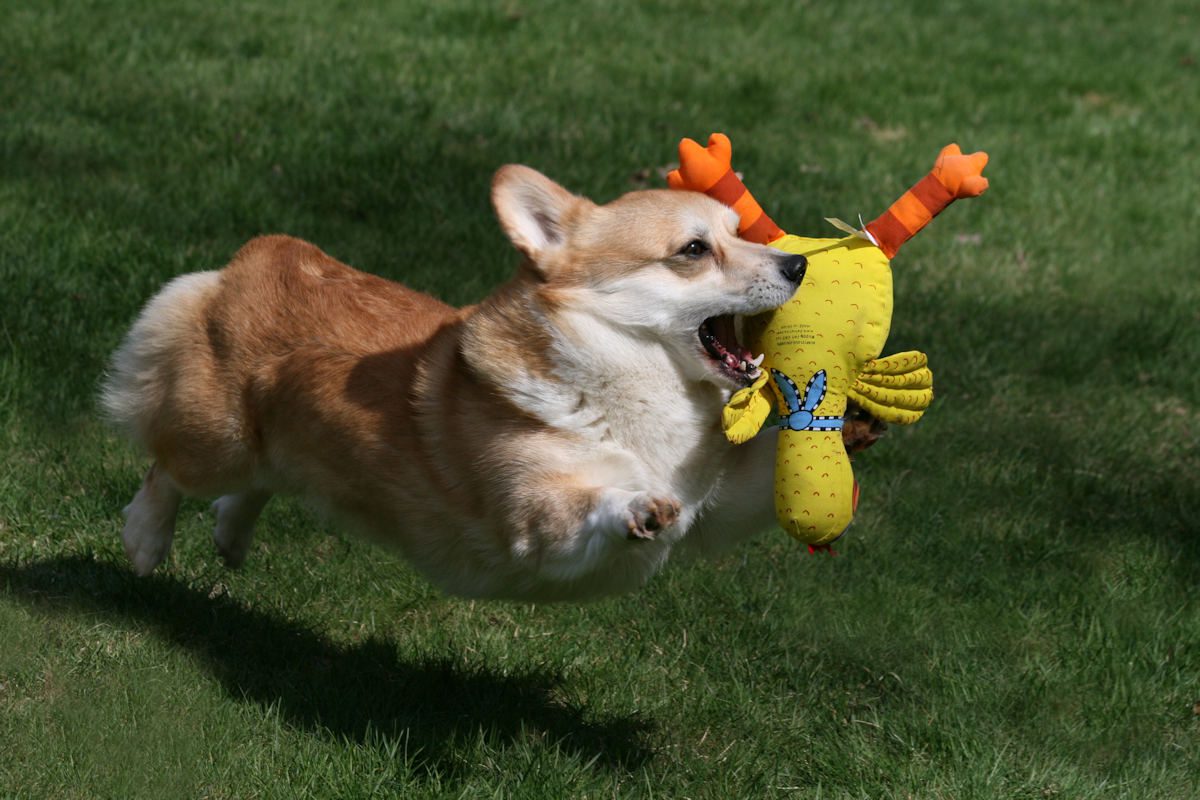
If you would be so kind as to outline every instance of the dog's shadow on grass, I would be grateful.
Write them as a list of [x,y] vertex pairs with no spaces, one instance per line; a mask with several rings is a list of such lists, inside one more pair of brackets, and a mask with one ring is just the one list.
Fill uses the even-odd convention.
[[275,708],[288,724],[318,734],[365,742],[381,736],[390,741],[402,740],[411,766],[450,778],[465,766],[455,752],[481,735],[500,746],[520,743],[560,747],[597,767],[629,770],[647,762],[652,753],[642,742],[652,726],[634,717],[591,718],[587,710],[557,697],[560,678],[537,670],[502,675],[482,669],[467,669],[445,657],[403,661],[392,645],[379,639],[344,647],[306,627],[263,611],[246,608],[223,596],[212,598],[167,576],[136,577],[119,566],[82,557],[49,559],[20,566],[0,564],[0,584],[13,598],[44,610],[100,613],[150,628],[154,633],[198,656],[232,697]]

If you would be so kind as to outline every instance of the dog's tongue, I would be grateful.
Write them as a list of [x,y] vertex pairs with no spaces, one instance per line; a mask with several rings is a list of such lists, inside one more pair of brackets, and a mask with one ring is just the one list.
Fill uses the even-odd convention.
[[750,361],[755,357],[737,340],[735,321],[731,314],[712,318],[711,327],[714,336],[723,351],[726,362],[735,368],[740,361]]
[[721,363],[732,373],[750,381],[756,380],[762,374],[759,368],[765,356],[755,357],[737,341],[735,321],[733,315],[723,315],[706,319],[699,332],[701,342],[710,357]]

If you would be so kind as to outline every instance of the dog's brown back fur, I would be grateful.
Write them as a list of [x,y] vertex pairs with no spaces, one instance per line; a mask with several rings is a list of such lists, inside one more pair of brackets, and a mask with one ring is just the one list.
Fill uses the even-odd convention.
[[[207,496],[241,488],[247,477],[264,464],[266,435],[301,422],[317,437],[327,429],[360,428],[359,418],[390,403],[399,412],[410,399],[405,387],[411,386],[416,362],[401,355],[426,346],[438,327],[452,327],[460,313],[426,295],[343,265],[312,245],[283,235],[254,239],[239,251],[197,310],[193,341],[175,350],[166,376],[168,400],[146,427],[143,441],[184,491]],[[340,436],[314,449],[333,465],[349,442]],[[309,397],[322,412],[315,416],[280,407],[280,397],[303,401]],[[395,354],[390,358],[362,359],[370,354]],[[408,414],[396,413],[393,418],[408,420]]]

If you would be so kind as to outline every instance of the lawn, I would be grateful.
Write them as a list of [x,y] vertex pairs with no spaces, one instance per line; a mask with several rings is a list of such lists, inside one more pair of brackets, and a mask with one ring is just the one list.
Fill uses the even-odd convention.
[[[482,797],[1189,798],[1200,796],[1200,139],[1200,11],[1193,2],[952,2],[739,2],[253,3],[48,0],[5,4],[0,32],[0,797]],[[480,298],[517,264],[488,207],[489,176],[503,162],[522,161],[601,201],[659,181],[679,137],[729,132],[738,168],[775,219],[792,232],[826,236],[825,216],[870,219],[923,173],[946,141],[991,152],[989,194],[949,209],[895,263],[897,311],[889,351],[919,346],[931,355],[939,398],[920,426],[896,430],[858,462],[864,505],[837,558],[816,557],[774,530],[720,561],[677,564],[637,594],[578,607],[469,602],[440,595],[394,556],[345,536],[297,502],[272,504],[244,569],[225,571],[212,551],[206,503],[186,504],[171,559],[147,580],[129,572],[116,534],[146,462],[97,421],[95,391],[110,353],[142,303],[172,275],[221,265],[249,236],[288,231],[347,262],[464,304]]]

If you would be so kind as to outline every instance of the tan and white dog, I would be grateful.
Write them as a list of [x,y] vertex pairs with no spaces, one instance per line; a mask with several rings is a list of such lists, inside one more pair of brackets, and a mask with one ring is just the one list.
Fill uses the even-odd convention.
[[182,495],[217,497],[214,540],[226,563],[235,567],[246,557],[256,519],[273,492],[303,494],[371,538],[396,547],[427,577],[450,593],[537,601],[582,599],[637,588],[663,565],[674,547],[717,552],[772,524],[773,437],[735,449],[720,430],[721,409],[731,392],[757,377],[759,361],[736,342],[734,317],[774,308],[791,298],[804,274],[805,259],[739,239],[735,212],[697,192],[640,191],[599,207],[525,166],[506,166],[494,178],[491,197],[502,227],[525,258],[516,277],[476,306],[456,309],[404,286],[354,270],[305,242],[282,236],[259,237],[243,247],[225,269],[177,277],[148,303],[115,356],[101,398],[109,417],[155,459],[129,508],[122,541],[137,573],[148,574],[167,556]]

